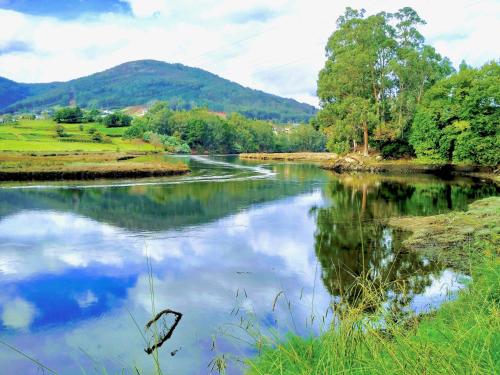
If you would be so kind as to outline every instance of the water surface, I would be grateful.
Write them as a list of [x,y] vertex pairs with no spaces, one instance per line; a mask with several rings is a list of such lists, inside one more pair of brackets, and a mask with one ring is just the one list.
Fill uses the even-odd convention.
[[[231,360],[229,373],[242,373],[242,367],[238,360],[254,353],[252,333],[273,331],[279,334],[290,329],[304,335],[318,333],[326,324],[321,320],[333,300],[346,291],[357,295],[352,286],[359,275],[388,286],[396,279],[404,285],[404,293],[389,286],[386,291],[388,301],[417,312],[435,308],[461,287],[459,275],[414,253],[399,252],[403,236],[384,224],[387,217],[399,215],[428,215],[466,208],[468,203],[478,198],[499,194],[495,185],[467,178],[442,180],[428,176],[401,177],[368,175],[335,175],[308,164],[293,164],[242,162],[234,157],[187,157],[192,175],[156,179],[54,183],[0,184],[0,338],[61,374],[101,373],[104,367],[110,374],[136,366],[148,374],[153,361],[144,351],[145,343],[133,320],[142,328],[151,318],[150,284],[153,280],[156,309],[170,308],[184,314],[172,337],[160,349],[161,362],[166,374],[208,374],[212,358],[223,353]],[[3,345],[0,349],[1,374],[39,374],[40,368]],[[153,273],[148,273],[148,258]]]

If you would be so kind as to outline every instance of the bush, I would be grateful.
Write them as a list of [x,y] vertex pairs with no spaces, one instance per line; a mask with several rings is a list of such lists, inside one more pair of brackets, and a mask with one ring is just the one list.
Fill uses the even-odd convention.
[[55,129],[56,133],[57,136],[62,138],[63,137],[67,136],[67,135],[63,126],[59,124],[57,124]]
[[456,140],[455,148],[453,154],[453,162],[469,162],[477,164],[496,166],[500,163],[500,154],[498,150],[500,139],[491,136],[489,137],[482,137],[474,136],[472,132],[466,132],[459,135]]
[[58,123],[79,123],[83,122],[83,114],[82,110],[78,107],[65,107],[57,110],[54,115],[54,120]]
[[91,110],[84,111],[84,122],[95,122],[99,120],[100,118],[101,113],[99,110],[95,109],[91,109]]
[[116,112],[106,116],[103,118],[103,122],[106,127],[125,127],[130,126],[132,121],[132,117],[124,113],[118,112]]
[[328,151],[338,154],[344,154],[348,153],[350,149],[350,145],[349,141],[345,140],[328,139],[327,146]]
[[417,156],[436,160],[440,160],[441,158],[439,151],[439,142],[441,134],[439,128],[429,112],[422,108],[417,111],[414,119],[409,140],[410,143],[413,147]]
[[97,128],[95,127],[91,127],[87,130],[88,134],[92,135],[93,134],[96,132],[97,132]]
[[176,137],[172,136],[160,136],[161,141],[166,151],[174,153],[178,153],[187,154],[191,152],[191,150],[187,143],[183,143],[181,140]]
[[406,142],[402,140],[396,140],[388,143],[383,143],[380,147],[381,154],[384,159],[396,159],[406,157],[410,157],[414,155],[414,152],[411,146]]
[[500,65],[494,62],[485,65],[480,69],[463,69],[457,74],[438,82],[426,93],[414,119],[411,130],[410,141],[418,157],[431,158],[445,161],[477,163],[478,164],[497,165],[500,161],[500,112],[497,107],[500,100]]
[[146,122],[143,118],[135,118],[132,123],[132,126],[129,127],[124,131],[123,136],[124,139],[128,139],[141,138],[143,137],[145,132],[149,130],[148,126]]
[[91,137],[92,141],[99,143],[103,142],[104,138],[102,134],[97,130],[94,132],[93,132]]

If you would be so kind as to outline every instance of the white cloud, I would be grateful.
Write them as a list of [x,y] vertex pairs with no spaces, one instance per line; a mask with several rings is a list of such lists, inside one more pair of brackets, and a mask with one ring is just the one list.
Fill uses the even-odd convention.
[[34,305],[20,298],[15,298],[15,299],[4,302],[3,310],[2,315],[2,319],[3,325],[10,328],[24,330],[29,328],[34,319],[36,314],[36,310]]
[[316,104],[315,94],[317,74],[324,62],[324,44],[335,27],[335,22],[346,6],[365,7],[370,14],[381,10],[394,11],[404,6],[413,6],[428,23],[422,30],[427,39],[444,55],[449,56],[457,66],[463,57],[471,64],[478,65],[500,56],[498,46],[490,40],[500,32],[500,2],[494,0],[420,1],[389,0],[374,2],[360,1],[280,0],[269,5],[269,1],[191,0],[122,0],[130,4],[133,14],[103,14],[64,22],[55,18],[30,16],[11,11],[0,10],[0,48],[14,41],[33,47],[31,51],[21,51],[0,55],[0,76],[24,82],[39,82],[70,79],[100,71],[126,61],[149,58],[201,67],[244,85]]
[[86,308],[92,305],[97,302],[98,302],[98,298],[91,290],[87,290],[85,293],[75,296],[75,300],[80,307],[82,308]]
[[133,14],[139,17],[148,17],[165,13],[168,13],[167,1],[163,0],[121,0],[121,1],[129,4],[132,10]]

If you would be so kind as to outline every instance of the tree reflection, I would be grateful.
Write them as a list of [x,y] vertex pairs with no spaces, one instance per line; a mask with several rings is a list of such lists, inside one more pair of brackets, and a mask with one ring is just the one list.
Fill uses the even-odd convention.
[[325,190],[325,194],[330,203],[327,207],[315,209],[317,228],[315,236],[315,251],[322,268],[322,277],[324,284],[331,295],[352,306],[367,300],[367,294],[378,292],[380,298],[377,303],[365,306],[369,310],[376,310],[382,302],[390,302],[387,306],[399,310],[405,309],[414,295],[423,293],[442,268],[439,264],[428,262],[416,253],[400,251],[405,234],[388,227],[385,223],[387,217],[410,214],[414,215],[441,212],[443,208],[453,207],[455,201],[460,205],[462,200],[466,201],[466,194],[453,194],[458,187],[441,182],[412,183],[378,177],[370,176],[345,176],[331,181]]

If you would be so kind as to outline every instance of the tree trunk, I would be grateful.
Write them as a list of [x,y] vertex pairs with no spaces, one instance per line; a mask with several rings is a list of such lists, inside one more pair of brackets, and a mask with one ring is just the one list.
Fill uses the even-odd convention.
[[364,139],[364,143],[363,154],[365,157],[368,156],[368,126],[366,122],[363,125]]

